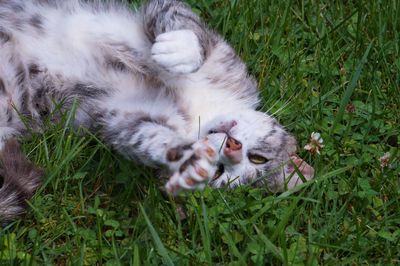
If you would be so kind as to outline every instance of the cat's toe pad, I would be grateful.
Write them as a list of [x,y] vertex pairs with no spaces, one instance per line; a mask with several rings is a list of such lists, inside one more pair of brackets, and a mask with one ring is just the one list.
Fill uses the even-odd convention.
[[181,171],[175,173],[170,179],[166,185],[167,192],[171,194],[176,194],[184,190],[200,190],[204,188],[208,182],[210,176],[216,171],[216,167],[212,165],[205,159],[199,159],[187,166],[185,170],[181,172]]
[[201,65],[203,61],[203,57],[202,48],[197,37],[193,31],[189,30],[175,30],[177,31],[172,31],[161,34],[156,37],[156,41],[153,45],[151,51],[152,59],[162,67],[171,72],[184,74],[196,71]]
[[194,144],[193,147],[193,153],[188,159],[183,162],[178,171],[175,172],[166,185],[166,189],[168,193],[172,194],[176,194],[184,190],[199,190],[204,188],[209,181],[209,180],[215,173],[217,169],[216,163],[218,159],[218,153],[214,148],[209,145],[209,140],[205,139]]

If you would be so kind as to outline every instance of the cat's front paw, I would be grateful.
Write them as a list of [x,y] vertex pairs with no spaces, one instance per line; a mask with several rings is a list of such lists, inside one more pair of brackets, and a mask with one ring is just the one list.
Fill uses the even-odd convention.
[[169,180],[166,185],[167,192],[174,195],[185,190],[197,190],[202,189],[207,185],[209,181],[215,174],[217,170],[217,163],[219,159],[219,147],[224,143],[225,139],[224,134],[214,134],[222,136],[213,136],[213,138],[207,138],[197,141],[193,146],[191,155],[185,160],[183,162],[178,169]]
[[190,30],[177,30],[164,33],[157,36],[151,50],[152,59],[166,70],[173,73],[184,74],[191,73],[197,71],[203,62],[203,51],[198,38],[194,32]]

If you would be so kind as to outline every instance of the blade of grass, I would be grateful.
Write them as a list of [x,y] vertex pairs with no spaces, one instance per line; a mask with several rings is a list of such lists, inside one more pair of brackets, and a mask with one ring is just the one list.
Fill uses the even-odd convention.
[[373,42],[371,42],[368,46],[362,58],[358,64],[354,73],[352,76],[350,81],[345,92],[341,101],[338,113],[333,123],[330,133],[332,134],[336,128],[338,124],[342,119],[347,105],[348,104],[353,93],[357,85],[357,83],[361,75],[363,66],[364,66],[367,61],[367,58],[371,49]]
[[255,225],[253,225],[258,235],[263,242],[268,251],[269,251],[278,259],[282,262],[284,261],[283,254],[282,256],[281,252],[278,247],[273,244],[270,239],[268,239],[266,235],[262,233],[260,229]]
[[202,196],[201,199],[201,203],[204,226],[204,230],[203,243],[207,261],[210,266],[212,263],[211,245],[210,234],[208,226],[209,223],[208,218],[207,209]]
[[174,264],[168,253],[168,252],[161,240],[158,234],[153,226],[144,209],[142,205],[140,203],[139,206],[141,212],[144,217],[155,245],[158,252],[162,257],[163,258],[166,265],[173,266]]

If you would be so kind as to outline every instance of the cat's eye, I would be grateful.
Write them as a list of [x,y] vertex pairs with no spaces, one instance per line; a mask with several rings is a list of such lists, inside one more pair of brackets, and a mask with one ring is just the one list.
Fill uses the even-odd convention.
[[254,154],[249,154],[248,157],[251,162],[255,164],[264,164],[268,162],[269,160],[266,158],[262,156]]

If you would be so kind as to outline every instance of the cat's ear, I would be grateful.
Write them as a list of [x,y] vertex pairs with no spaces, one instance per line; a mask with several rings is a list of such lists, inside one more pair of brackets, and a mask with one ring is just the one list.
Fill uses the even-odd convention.
[[301,179],[298,172],[299,170],[301,174],[307,181],[312,179],[314,176],[315,172],[314,168],[298,156],[296,155],[292,155],[290,159],[290,162],[286,165],[285,166],[285,175],[290,178],[288,181],[287,185],[289,189],[290,189],[298,185],[303,183],[302,177]]

